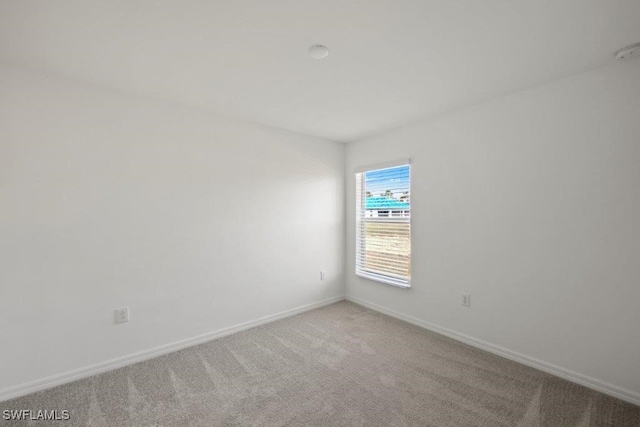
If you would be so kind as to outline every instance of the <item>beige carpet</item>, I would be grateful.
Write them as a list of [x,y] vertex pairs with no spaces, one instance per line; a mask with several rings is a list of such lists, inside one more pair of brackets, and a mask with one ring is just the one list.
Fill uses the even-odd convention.
[[[640,426],[640,408],[513,362],[501,358],[348,302],[336,304],[144,362],[0,404],[0,416],[4,409],[69,410],[71,419],[59,425],[221,425],[414,426]],[[0,419],[0,427],[11,423]],[[30,425],[45,425],[41,420]]]

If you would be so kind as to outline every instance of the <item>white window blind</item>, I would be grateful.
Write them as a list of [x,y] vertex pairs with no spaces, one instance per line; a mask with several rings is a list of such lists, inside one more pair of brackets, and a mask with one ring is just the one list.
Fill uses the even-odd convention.
[[356,275],[396,286],[409,287],[411,280],[411,253],[410,208],[411,204],[410,189],[410,164],[404,164],[368,170],[356,173]]

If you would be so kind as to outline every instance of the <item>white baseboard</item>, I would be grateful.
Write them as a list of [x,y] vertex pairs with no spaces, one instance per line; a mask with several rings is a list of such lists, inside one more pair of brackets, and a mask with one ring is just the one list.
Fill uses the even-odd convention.
[[101,373],[132,364],[225,336],[334,303],[346,299],[352,302],[445,336],[506,358],[557,376],[628,402],[640,406],[640,393],[623,388],[507,349],[398,312],[383,307],[355,297],[349,296],[345,297],[339,296],[267,316],[237,325],[118,358],[11,387],[0,390],[0,402],[50,388]]
[[623,388],[540,360],[457,332],[383,307],[355,297],[347,296],[346,300],[373,310],[407,322],[472,346],[551,374],[636,405],[640,406],[640,393]]
[[149,359],[222,337],[248,329],[308,311],[343,300],[345,296],[339,296],[299,307],[222,329],[139,352],[58,374],[10,387],[0,390],[0,402],[64,384]]

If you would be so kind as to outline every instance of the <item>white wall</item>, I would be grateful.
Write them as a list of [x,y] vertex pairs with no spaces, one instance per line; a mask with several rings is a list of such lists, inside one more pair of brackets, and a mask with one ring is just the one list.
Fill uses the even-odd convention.
[[[344,294],[344,145],[124,95],[44,75],[37,75],[3,66],[0,76],[0,390],[191,337]],[[131,322],[114,326],[113,309],[129,305]],[[326,269],[327,280],[319,281],[320,268]]]
[[[347,295],[454,331],[635,392],[640,390],[640,60],[632,60],[443,116],[349,145],[347,149]],[[354,274],[354,167],[410,157],[412,161],[413,286],[408,291],[358,278]],[[472,293],[472,308],[460,306],[460,292]]]

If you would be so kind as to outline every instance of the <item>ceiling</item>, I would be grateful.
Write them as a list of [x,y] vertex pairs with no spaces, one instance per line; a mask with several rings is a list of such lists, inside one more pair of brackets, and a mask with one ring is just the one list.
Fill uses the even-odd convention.
[[[640,1],[636,0],[276,0],[146,0],[41,0],[0,0],[0,61],[79,79],[123,91],[132,92],[332,140],[348,142],[453,109],[483,101],[611,63],[615,49],[640,41]],[[331,51],[325,60],[313,60],[306,51],[313,44],[325,44]]]

